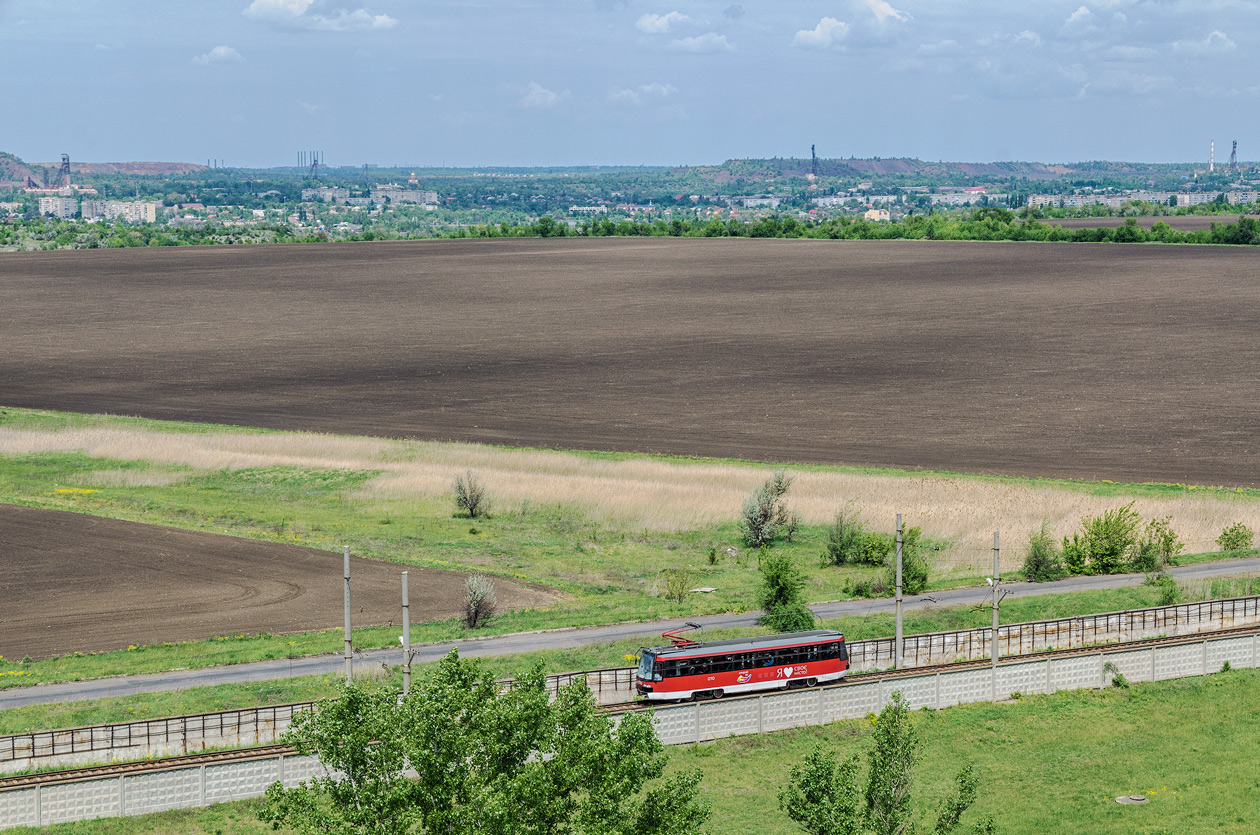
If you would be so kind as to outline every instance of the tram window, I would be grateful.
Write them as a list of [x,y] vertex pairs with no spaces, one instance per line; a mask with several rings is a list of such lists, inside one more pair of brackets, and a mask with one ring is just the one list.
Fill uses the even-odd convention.
[[723,656],[716,656],[711,659],[711,667],[710,671],[714,673],[728,672],[734,670],[733,656],[729,655]]

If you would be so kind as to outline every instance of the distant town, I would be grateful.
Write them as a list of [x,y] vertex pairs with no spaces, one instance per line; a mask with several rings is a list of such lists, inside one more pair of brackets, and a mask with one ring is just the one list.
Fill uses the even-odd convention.
[[545,233],[574,233],[693,234],[701,228],[737,234],[735,224],[800,229],[835,221],[893,224],[915,217],[996,209],[1032,218],[1110,215],[1132,216],[1186,213],[1241,214],[1260,206],[1260,169],[1237,161],[1236,150],[1227,164],[1187,165],[1094,162],[1071,165],[1028,163],[933,163],[914,160],[803,158],[729,161],[721,165],[675,168],[591,167],[483,170],[326,166],[320,154],[304,154],[298,167],[243,169],[183,163],[75,163],[64,153],[60,163],[27,163],[10,154],[0,154],[0,248],[13,249],[135,245],[397,238],[511,234],[541,226]]

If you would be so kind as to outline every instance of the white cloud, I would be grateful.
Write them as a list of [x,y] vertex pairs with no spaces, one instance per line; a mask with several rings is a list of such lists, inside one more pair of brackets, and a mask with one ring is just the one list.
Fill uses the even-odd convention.
[[567,90],[557,93],[531,80],[528,85],[520,90],[521,95],[518,102],[519,106],[529,109],[551,109],[569,97],[571,93]]
[[1069,16],[1064,25],[1064,28],[1091,28],[1094,24],[1094,16],[1087,6],[1081,4],[1078,9]]
[[1042,43],[1041,37],[1036,33],[1030,30],[1023,30],[1015,36],[1014,41],[1016,44],[1027,43],[1034,47],[1039,47]]
[[951,39],[947,39],[939,42],[920,44],[916,53],[923,55],[945,55],[958,53],[959,49],[959,45],[957,41]]
[[848,24],[831,17],[823,17],[813,30],[798,30],[793,39],[793,45],[811,48],[826,48],[838,45],[848,34]]
[[702,35],[679,39],[672,42],[673,47],[683,51],[695,53],[713,53],[732,50],[733,46],[728,41],[726,37],[713,32],[709,32]]
[[316,114],[322,110],[322,106],[317,104],[312,103],[302,100],[298,100],[298,107],[308,114],[312,115]]
[[325,6],[316,6],[316,0],[252,0],[251,5],[242,12],[247,16],[284,29],[297,30],[341,31],[361,31],[391,28],[397,24],[397,20],[384,14],[372,14],[365,9],[327,8],[326,12],[321,10]]
[[1202,40],[1196,41],[1183,40],[1174,42],[1173,46],[1175,51],[1192,56],[1205,56],[1230,52],[1236,50],[1236,44],[1221,31],[1215,30]]
[[612,91],[609,95],[609,101],[616,103],[625,103],[638,106],[651,101],[664,99],[679,92],[673,85],[657,82],[647,83],[633,88],[623,88]]
[[910,15],[903,11],[896,9],[885,0],[858,0],[860,6],[864,7],[874,15],[878,22],[883,23],[891,19],[900,22],[905,22],[911,19]]
[[651,34],[659,34],[668,33],[674,26],[689,21],[689,17],[676,11],[672,11],[663,15],[653,14],[644,14],[636,22],[636,28],[643,32]]
[[205,65],[213,63],[237,63],[245,61],[238,51],[232,47],[224,45],[214,46],[209,52],[202,55],[197,56],[192,59],[194,63]]

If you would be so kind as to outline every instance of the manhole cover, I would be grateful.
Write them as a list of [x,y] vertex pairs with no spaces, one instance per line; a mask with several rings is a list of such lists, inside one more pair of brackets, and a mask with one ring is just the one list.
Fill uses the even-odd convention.
[[1147,803],[1149,799],[1147,796],[1140,794],[1135,794],[1131,795],[1121,796],[1116,798],[1116,802],[1127,805],[1135,805]]

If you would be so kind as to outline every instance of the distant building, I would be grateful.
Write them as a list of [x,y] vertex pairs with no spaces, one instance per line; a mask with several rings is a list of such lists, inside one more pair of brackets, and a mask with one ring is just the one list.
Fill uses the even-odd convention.
[[87,219],[122,220],[132,223],[152,223],[156,221],[159,206],[158,202],[140,201],[112,201],[84,200],[82,207],[82,218]]
[[342,202],[349,198],[349,190],[345,188],[331,187],[320,187],[309,189],[303,189],[301,193],[301,201],[315,201],[335,203]]
[[436,205],[439,199],[436,191],[419,189],[405,189],[393,184],[384,186],[378,186],[370,191],[370,196],[372,201],[379,203],[389,202],[393,204],[407,203],[416,204]]
[[574,205],[569,207],[569,212],[573,214],[585,214],[589,215],[602,214],[606,215],[608,210],[606,206],[578,206]]
[[79,211],[78,201],[76,197],[47,196],[39,198],[39,214],[48,215],[61,219],[73,219]]
[[865,212],[863,216],[867,221],[876,222],[888,222],[890,219],[890,213],[888,209],[882,208],[870,208]]
[[732,203],[738,202],[745,208],[757,208],[761,207],[778,208],[781,203],[781,198],[769,196],[744,196],[733,198]]

